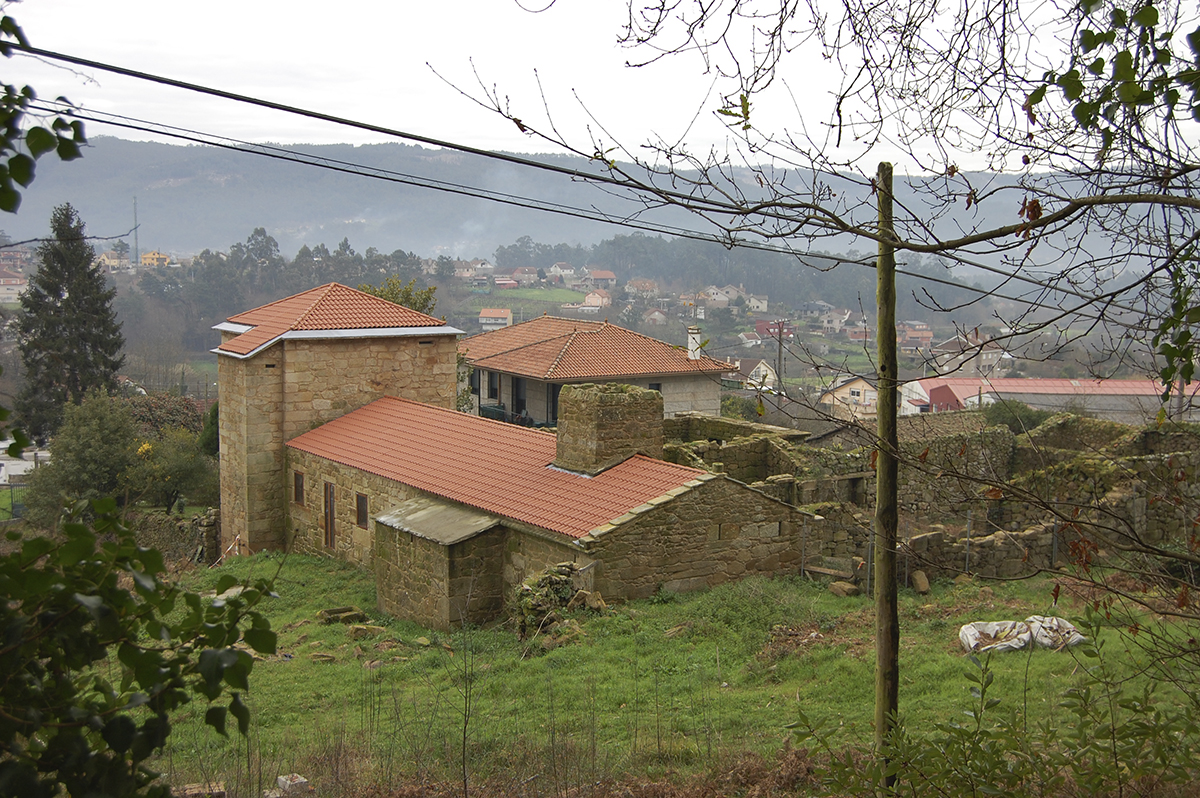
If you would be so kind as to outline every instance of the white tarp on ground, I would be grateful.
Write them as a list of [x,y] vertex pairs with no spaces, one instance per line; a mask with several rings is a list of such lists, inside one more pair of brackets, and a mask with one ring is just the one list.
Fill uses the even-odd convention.
[[961,626],[959,634],[960,641],[966,651],[971,652],[1002,651],[1019,650],[1025,648],[1030,642],[1032,635],[1029,627],[1026,623],[1018,621],[1000,621],[998,622],[974,622]]
[[1021,650],[1032,642],[1036,645],[1057,650],[1076,645],[1086,639],[1073,625],[1063,619],[1049,616],[1031,616],[1024,621],[974,622],[960,627],[959,640],[967,652],[1008,651]]

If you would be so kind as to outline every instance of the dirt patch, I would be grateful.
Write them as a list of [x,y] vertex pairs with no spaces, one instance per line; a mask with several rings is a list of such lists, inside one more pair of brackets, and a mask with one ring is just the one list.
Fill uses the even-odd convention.
[[844,615],[835,620],[797,625],[777,625],[771,629],[768,640],[756,657],[762,662],[774,662],[789,656],[798,656],[814,648],[824,646],[834,646],[842,648],[847,656],[853,658],[860,657],[874,650],[874,608],[866,607],[861,610]]

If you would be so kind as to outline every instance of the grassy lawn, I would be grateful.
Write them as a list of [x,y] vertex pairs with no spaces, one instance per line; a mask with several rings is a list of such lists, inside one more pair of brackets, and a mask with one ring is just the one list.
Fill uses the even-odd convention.
[[[520,642],[510,625],[442,634],[375,613],[373,580],[367,574],[323,558],[257,556],[192,575],[194,589],[212,588],[220,574],[278,573],[277,593],[266,608],[279,635],[279,652],[255,664],[249,701],[254,717],[250,741],[219,738],[202,726],[204,706],[198,702],[180,715],[162,766],[176,783],[199,780],[205,772],[240,773],[246,787],[255,788],[254,775],[302,772],[318,778],[382,784],[394,778],[452,778],[463,760],[465,688],[471,688],[465,739],[469,768],[476,779],[502,773],[513,778],[572,768],[571,784],[614,775],[700,771],[732,752],[774,753],[783,744],[797,709],[830,722],[837,736],[847,742],[869,742],[873,712],[873,607],[866,598],[838,599],[822,585],[794,578],[750,579],[696,594],[622,604],[602,616],[580,612],[574,641],[548,650],[537,640]],[[1019,619],[1048,612],[1051,582],[1039,580],[1011,584],[936,584],[929,596],[902,590],[901,712],[904,723],[917,730],[960,717],[971,701],[957,630],[967,621]],[[1055,718],[1063,691],[1079,682],[1082,667],[1072,653],[1035,650],[992,658],[1001,712],[1027,708],[1030,721]],[[355,641],[346,626],[324,626],[315,619],[319,609],[349,604],[366,609],[387,633]]]

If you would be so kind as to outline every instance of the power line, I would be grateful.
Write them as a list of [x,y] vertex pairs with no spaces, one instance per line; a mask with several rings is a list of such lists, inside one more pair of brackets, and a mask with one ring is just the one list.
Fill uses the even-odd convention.
[[[218,135],[117,114],[71,109],[73,116],[85,121],[164,136],[193,143],[310,166],[347,174],[434,190],[634,229],[726,246],[717,235],[658,222],[651,222],[628,216],[620,217],[592,208],[585,208],[434,179],[317,155],[275,145],[253,143]],[[1035,309],[1055,308],[1043,302],[904,269],[897,269],[898,274],[961,291],[1023,304]],[[739,240],[735,248],[767,252],[801,260],[812,258],[874,268],[875,262],[830,255],[797,252],[789,247]],[[40,104],[33,108],[51,113],[61,113],[69,107]],[[1077,310],[1079,318],[1098,320],[1101,315],[1089,315]],[[1061,291],[1053,285],[1034,283],[1045,290]],[[1121,307],[1131,312],[1133,308]]]
[[[262,99],[79,57],[19,44],[11,44],[14,50],[146,81],[335,124],[559,174],[586,182],[612,186],[629,191],[643,191],[667,200],[674,200],[696,209],[696,205],[715,213],[745,215],[746,209],[738,204],[642,184],[631,184],[632,178],[621,179],[547,163],[507,153],[496,152]],[[802,258],[792,247],[775,247],[735,238],[725,240],[715,234],[706,234],[695,231],[670,233],[666,225],[659,227],[638,227],[640,223],[620,222],[601,214],[581,217],[720,244],[724,246],[761,250]],[[1073,289],[1049,283],[968,260],[956,255],[960,262],[1047,290],[1091,302],[1095,299]],[[1041,309],[1049,306],[1021,297],[1013,297],[935,277],[904,271],[898,273],[946,286],[1017,302]],[[822,255],[805,253],[803,257],[827,259],[840,263],[858,263],[874,268],[874,264]],[[482,190],[465,191],[470,187],[457,186],[470,196],[481,196]],[[1135,309],[1110,302],[1114,308],[1137,313]],[[451,190],[432,185],[436,181],[428,180],[422,187]],[[145,130],[135,125],[108,122],[115,125]],[[758,210],[759,214],[770,218],[773,214]],[[525,206],[541,210],[552,209],[530,205]],[[71,110],[75,115],[87,119],[77,110]],[[581,210],[576,208],[566,214],[572,215]],[[528,203],[543,202],[525,198]],[[163,132],[177,138],[187,137]]]

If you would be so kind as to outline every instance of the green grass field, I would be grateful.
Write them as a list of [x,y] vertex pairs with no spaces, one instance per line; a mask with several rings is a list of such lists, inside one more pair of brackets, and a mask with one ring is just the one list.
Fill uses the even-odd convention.
[[[873,608],[866,598],[839,599],[819,584],[795,578],[749,579],[706,592],[624,604],[603,615],[579,613],[580,632],[572,642],[547,651],[539,640],[520,642],[510,625],[438,634],[376,613],[370,575],[323,558],[257,556],[193,574],[194,588],[211,588],[222,573],[267,575],[279,567],[278,596],[265,607],[279,636],[279,653],[255,664],[249,701],[254,717],[250,740],[219,738],[202,725],[205,706],[198,702],[180,715],[162,764],[176,783],[199,780],[205,772],[236,773],[252,788],[255,773],[302,772],[377,784],[393,778],[454,778],[464,749],[473,779],[501,773],[514,779],[550,768],[571,768],[577,781],[632,773],[647,776],[704,770],[720,758],[746,750],[770,756],[782,746],[797,710],[829,722],[840,742],[869,742],[873,709]],[[901,716],[915,730],[960,717],[971,701],[957,629],[967,621],[1017,619],[1049,611],[1049,581],[987,585],[938,583],[927,597],[902,590]],[[1080,680],[1080,662],[1069,652],[1034,651],[992,658],[1001,712],[1026,708],[1030,721],[1054,720],[1063,691]],[[320,625],[315,614],[322,608],[351,604],[366,609],[387,632],[375,637],[352,641],[347,627]]]

